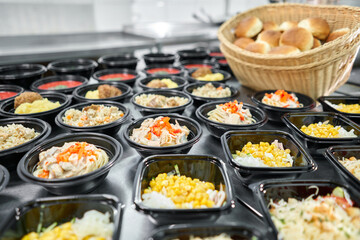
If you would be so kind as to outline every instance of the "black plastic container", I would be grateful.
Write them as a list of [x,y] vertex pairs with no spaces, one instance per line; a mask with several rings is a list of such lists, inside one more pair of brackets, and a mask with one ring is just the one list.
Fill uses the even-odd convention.
[[354,158],[359,159],[360,159],[360,146],[358,145],[354,145],[352,146],[335,146],[328,148],[324,154],[325,156],[344,178],[360,191],[360,179],[357,178],[338,161],[344,158],[356,157]]
[[207,103],[200,106],[196,111],[196,116],[199,120],[203,122],[212,136],[219,138],[226,132],[230,130],[252,130],[257,129],[264,125],[267,121],[267,117],[265,113],[261,110],[249,104],[244,103],[243,106],[245,109],[249,109],[252,116],[256,121],[255,123],[241,125],[221,123],[208,119],[208,113],[216,108],[216,105],[223,104],[227,101],[212,101],[214,102]]
[[[136,80],[140,77],[138,73],[134,70],[130,69],[125,69],[111,68],[113,69],[108,69],[102,70],[95,72],[92,76],[93,79],[100,83],[106,83],[111,82],[128,84],[129,86],[133,86]],[[127,78],[123,80],[106,80],[100,79],[107,75],[111,75],[113,74],[121,74],[125,76]]]
[[[88,83],[88,79],[82,76],[78,75],[59,75],[55,76],[52,76],[44,78],[39,79],[32,83],[30,87],[31,90],[37,92],[54,92],[67,94],[71,94],[74,90],[76,88],[87,84]],[[73,87],[69,87],[57,89],[41,89],[41,85],[50,83],[55,82],[60,82],[58,81],[64,82],[68,82],[73,81],[80,82],[80,85]]]
[[40,221],[43,227],[48,227],[55,222],[59,225],[70,221],[74,218],[82,218],[85,212],[92,210],[96,210],[103,213],[109,212],[111,222],[114,223],[114,232],[111,239],[116,240],[120,238],[122,210],[123,206],[115,196],[104,194],[94,194],[90,195],[76,195],[61,197],[50,197],[37,199],[26,203],[16,208],[6,219],[0,227],[0,239],[20,239],[25,235],[31,232],[36,232]]
[[50,135],[51,131],[51,126],[46,122],[42,120],[34,118],[22,117],[17,118],[8,118],[0,120],[0,126],[5,126],[9,124],[21,124],[25,127],[29,128],[33,128],[39,135],[33,139],[27,142],[17,146],[7,149],[0,151],[0,164],[4,165],[10,169],[15,168],[22,156],[28,151],[34,147],[34,146],[43,141]]
[[182,76],[184,75],[184,71],[181,67],[177,67],[173,65],[167,64],[152,64],[154,65],[150,65],[145,68],[144,68],[143,72],[148,76],[166,77],[167,76]]
[[184,77],[176,76],[162,76],[164,77],[158,76],[150,76],[143,78],[138,81],[138,85],[144,90],[153,90],[158,88],[151,88],[146,85],[151,81],[155,79],[170,79],[174,82],[178,84],[178,87],[174,88],[164,88],[166,89],[177,90],[181,91],[188,83],[186,79]]
[[[116,135],[120,129],[124,124],[130,116],[130,112],[127,107],[120,103],[109,101],[99,101],[95,102],[85,102],[70,106],[64,109],[56,116],[55,121],[56,125],[65,130],[71,132],[95,132],[102,133],[110,135]],[[92,104],[108,106],[108,107],[115,106],[120,110],[124,112],[124,116],[119,119],[109,123],[101,125],[88,127],[84,127],[72,126],[64,123],[63,118],[65,116],[65,112],[71,109],[81,110],[85,107],[93,105]]]
[[4,84],[6,85],[0,85],[0,92],[14,92],[17,94],[9,98],[0,98],[0,103],[5,100],[9,99],[13,99],[19,95],[23,92],[24,92],[24,88],[21,87],[16,85],[10,85]]
[[[293,178],[298,177],[300,174],[314,171],[317,169],[317,165],[306,151],[293,136],[286,132],[274,130],[259,130],[257,131],[230,131],[225,133],[221,138],[222,147],[228,162],[234,169],[236,174],[247,183],[251,180],[257,180],[261,179],[290,177]],[[244,146],[249,142],[254,144],[258,144],[261,142],[273,142],[275,139],[282,143],[285,149],[290,149],[291,151],[290,155],[294,158],[294,163],[292,167],[252,167],[239,164],[233,158],[232,154],[236,154],[236,150],[241,151]]]
[[45,66],[38,64],[22,64],[18,65],[14,65],[0,66],[0,84],[8,84],[17,85],[27,89],[29,89],[30,86],[35,80],[40,79],[47,70]]
[[[161,114],[171,113],[175,113],[182,114],[185,110],[188,107],[192,105],[193,101],[190,95],[187,94],[183,92],[174,90],[149,90],[147,91],[141,92],[136,94],[131,98],[131,102],[140,113],[145,116],[146,115],[150,115],[154,113],[155,112]],[[135,98],[143,94],[162,95],[162,96],[169,97],[175,97],[177,96],[183,98],[185,98],[189,101],[183,105],[175,107],[167,108],[146,107],[135,102]]]
[[185,60],[180,62],[180,65],[188,71],[191,70],[197,69],[201,67],[206,67],[212,69],[218,69],[219,67],[219,66],[215,61],[207,60],[209,59],[206,59],[202,60]]
[[356,123],[360,123],[360,113],[356,114],[357,113],[350,113],[342,112],[336,109],[330,105],[325,101],[327,101],[333,104],[341,104],[339,103],[348,104],[360,104],[360,97],[344,96],[323,96],[318,99],[318,100],[321,104],[323,108],[324,111],[333,112],[340,114],[341,114],[356,122]]
[[266,91],[261,91],[254,94],[251,98],[251,99],[255,104],[266,112],[269,118],[269,120],[277,122],[281,122],[281,116],[285,114],[286,113],[299,113],[311,110],[311,109],[315,108],[316,104],[316,102],[311,98],[303,94],[289,91],[287,91],[290,95],[290,93],[294,93],[298,98],[299,103],[303,104],[303,107],[295,108],[287,108],[277,107],[262,103],[262,99],[266,93],[268,94],[276,92],[276,90],[264,90]]
[[187,77],[188,81],[192,83],[204,82],[208,82],[215,83],[213,82],[220,83],[224,83],[229,80],[231,79],[231,74],[222,70],[216,69],[211,69],[212,73],[219,73],[223,74],[224,77],[223,80],[211,81],[199,80],[192,77],[191,76],[194,71],[196,71],[196,69],[192,69],[188,71],[188,75]]
[[[265,218],[266,222],[270,225],[273,230],[272,236],[277,240],[278,232],[272,220],[269,212],[268,205],[270,201],[270,198],[274,200],[274,202],[278,201],[282,199],[286,200],[289,198],[294,198],[298,200],[304,199],[308,197],[312,194],[316,193],[317,189],[308,187],[313,186],[317,186],[319,189],[319,194],[314,196],[325,196],[332,193],[333,189],[338,186],[344,188],[349,194],[351,198],[355,203],[355,206],[359,207],[360,200],[359,197],[359,193],[348,187],[335,183],[327,181],[310,180],[302,181],[295,181],[283,180],[273,181],[269,180],[261,183],[255,191],[257,198],[256,198],[262,209],[265,214]],[[270,238],[270,235],[266,236]]]
[[127,53],[122,53],[124,54],[109,55],[103,56],[98,59],[98,63],[102,65],[102,67],[106,69],[115,68],[125,68],[135,70],[137,66],[138,60],[139,62],[138,58],[134,57],[133,54]]
[[[123,133],[125,139],[131,147],[133,147],[142,157],[146,157],[151,155],[162,154],[184,154],[188,153],[194,144],[198,142],[202,134],[202,130],[200,124],[193,120],[193,119],[176,114],[154,114],[138,119],[131,123]],[[187,137],[188,141],[184,143],[176,145],[163,147],[156,147],[144,145],[137,143],[130,139],[130,135],[131,135],[134,128],[139,128],[144,120],[151,118],[156,118],[161,116],[166,117],[170,117],[170,123],[175,123],[176,119],[181,126],[185,126],[191,131]]]
[[158,53],[151,53],[143,55],[143,59],[144,59],[146,65],[159,64],[174,64],[176,57],[174,54]]
[[180,61],[185,60],[200,59],[204,59],[209,58],[209,51],[207,50],[202,49],[198,48],[196,50],[196,48],[194,49],[186,49],[178,51],[177,54],[179,55]]
[[[360,142],[360,127],[356,124],[347,118],[341,115],[336,113],[326,112],[305,112],[301,113],[289,113],[285,114],[282,118],[283,121],[293,134],[311,154],[315,154],[317,155],[322,154],[325,150],[327,148],[334,145],[348,145],[355,144]],[[354,128],[354,134],[359,137],[353,138],[319,138],[310,136],[302,132],[300,128],[304,125],[308,126],[309,124],[327,121],[334,126],[338,126],[339,125],[348,131]]]
[[49,63],[48,68],[50,70],[56,75],[80,75],[84,77],[89,79],[97,66],[98,66],[97,62],[93,60],[89,59],[86,59],[81,58],[77,59],[69,59],[56,61]]
[[[123,150],[119,142],[115,139],[104,134],[96,133],[70,133],[66,134],[62,134],[41,143],[24,155],[17,167],[17,172],[19,176],[23,181],[39,185],[43,187],[51,193],[57,195],[86,193],[90,192],[103,182],[111,168],[121,157]],[[104,150],[109,157],[108,163],[96,170],[86,174],[78,176],[58,179],[50,179],[40,178],[33,175],[38,161],[40,152],[42,152],[54,146],[60,147],[66,142],[75,142],[78,141],[84,141]]]
[[231,93],[232,94],[228,97],[217,98],[213,98],[197,96],[193,94],[192,93],[194,89],[198,88],[207,84],[206,82],[199,82],[197,83],[193,83],[188,85],[184,88],[184,92],[188,93],[193,99],[194,100],[194,104],[195,106],[199,106],[205,103],[216,101],[230,101],[234,99],[235,99],[238,94],[238,90],[235,88],[225,84],[216,82],[212,82],[213,86],[217,88],[221,86],[221,87],[225,89],[227,87],[230,89]]
[[[115,82],[104,82],[99,83],[80,86],[73,91],[73,96],[75,101],[79,103],[82,102],[95,102],[108,101],[125,102],[126,99],[131,96],[133,92],[131,87],[128,85],[123,83]],[[113,86],[117,88],[122,91],[122,94],[119,96],[109,98],[101,99],[93,99],[85,98],[86,93],[89,91],[93,91],[98,89],[98,87],[105,84]]]
[[[222,160],[214,156],[200,155],[155,155],[144,159],[138,166],[134,182],[133,199],[137,210],[149,215],[151,219],[160,224],[165,223],[167,224],[181,222],[192,222],[198,220],[212,222],[220,216],[230,210],[233,199],[232,186],[226,171],[226,167]],[[151,179],[161,173],[167,173],[173,170],[175,165],[177,164],[181,175],[193,178],[197,178],[202,181],[212,182],[218,190],[220,184],[225,185],[226,201],[224,205],[220,207],[192,209],[164,209],[152,208],[143,204],[141,195],[145,188],[147,188]]]
[[5,189],[10,179],[10,175],[8,171],[4,166],[0,165],[0,192],[4,189]]
[[179,224],[177,225],[173,225],[162,227],[153,233],[147,240],[171,240],[175,239],[190,240],[192,236],[199,237],[203,238],[216,236],[220,234],[225,233],[229,235],[231,239],[242,240],[266,240],[265,236],[256,229],[245,226],[238,225],[234,224],[230,225],[217,225],[211,226],[208,224]]
[[217,58],[216,61],[219,66],[220,69],[228,72],[232,74],[233,74],[231,69],[230,68],[226,58]]
[[48,122],[48,123],[53,124],[56,116],[59,112],[69,106],[71,102],[71,99],[66,95],[61,93],[56,93],[45,92],[40,94],[43,98],[47,98],[50,102],[55,102],[59,101],[60,105],[61,106],[54,109],[42,112],[37,113],[25,114],[15,114],[14,103],[14,99],[11,99],[3,101],[0,105],[0,116],[7,117],[19,117],[38,118]]

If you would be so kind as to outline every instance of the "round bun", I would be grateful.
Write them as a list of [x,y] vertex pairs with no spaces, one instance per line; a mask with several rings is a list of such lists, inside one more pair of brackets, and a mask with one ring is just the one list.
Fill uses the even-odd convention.
[[313,38],[313,45],[312,49],[316,48],[320,46],[321,46],[321,41],[316,38]]
[[256,17],[252,16],[250,16],[241,20],[235,30],[235,33],[236,37],[240,38],[241,37],[246,37],[251,38],[255,36],[262,30],[263,26],[263,25],[260,19]]
[[279,46],[279,41],[282,34],[281,33],[281,32],[273,30],[268,30],[261,32],[258,36],[256,41],[259,42],[257,41],[267,42],[270,46],[271,48]]
[[233,44],[234,44],[240,48],[244,49],[251,43],[256,42],[253,39],[249,38],[248,38],[242,37],[244,38],[239,38],[235,40]]
[[328,36],[330,32],[330,27],[326,20],[323,19],[318,17],[311,17],[313,18],[309,18],[305,19],[300,22],[299,21],[298,27],[301,27],[306,29],[311,32],[313,36],[320,40],[325,40]]
[[265,42],[253,42],[255,43],[251,43],[244,49],[255,53],[263,53],[261,54],[267,53],[269,52],[271,48],[269,44]]
[[348,28],[341,28],[336,30],[331,33],[330,34],[326,40],[326,42],[329,42],[334,40],[350,32],[350,29]]
[[285,46],[281,46],[273,48],[267,53],[272,54],[282,54],[286,55],[299,53],[301,52],[298,48],[291,46],[283,45]]
[[264,22],[263,25],[263,31],[270,30],[279,31],[279,25],[272,21],[267,21],[269,22]]
[[297,27],[298,23],[295,21],[287,21],[283,22],[279,27],[279,30],[284,32],[285,31],[286,31],[292,28]]
[[313,37],[311,33],[307,30],[303,28],[297,27],[290,29],[286,31],[281,35],[280,42],[280,46],[287,45],[296,47],[302,51],[310,50],[312,48],[313,44]]

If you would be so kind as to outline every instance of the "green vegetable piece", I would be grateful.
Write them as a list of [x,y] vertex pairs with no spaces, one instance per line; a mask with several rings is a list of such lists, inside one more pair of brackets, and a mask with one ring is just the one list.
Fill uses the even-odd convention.
[[177,175],[180,176],[180,173],[178,165],[176,164],[174,167]]
[[332,195],[338,197],[343,197],[341,198],[345,197],[344,192],[344,191],[341,187],[337,187],[333,190]]
[[43,229],[42,233],[44,233],[52,230],[57,226],[57,222],[55,222],[48,227]]

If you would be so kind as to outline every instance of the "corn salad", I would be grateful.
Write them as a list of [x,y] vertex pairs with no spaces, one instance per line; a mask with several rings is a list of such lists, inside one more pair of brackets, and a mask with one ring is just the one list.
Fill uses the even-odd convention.
[[300,130],[306,134],[314,137],[321,138],[334,138],[351,137],[355,137],[357,136],[353,133],[354,131],[353,129],[349,132],[340,126],[334,126],[328,123],[328,121],[324,121],[326,122],[322,122],[311,124],[308,126],[303,125]]
[[348,113],[352,113],[359,114],[360,112],[360,105],[358,104],[344,104],[342,103],[338,104],[334,104],[328,101],[324,101],[328,104],[337,110],[343,112]]
[[290,155],[290,149],[284,149],[281,143],[275,141],[270,144],[267,142],[261,142],[258,144],[254,144],[249,142],[243,147],[241,151],[236,150],[236,155],[233,157],[247,157],[249,156],[258,160],[263,161],[261,162],[267,166],[274,167],[291,167],[293,163],[293,159]]
[[214,201],[210,200],[209,195],[207,192],[209,190],[216,190],[213,184],[209,182],[205,182],[195,178],[193,179],[184,175],[179,176],[175,175],[168,175],[165,173],[161,173],[154,179],[150,181],[149,188],[144,190],[144,194],[150,193],[154,191],[161,193],[165,195],[172,200],[177,208],[191,208],[189,205],[192,205],[192,208],[210,207],[213,207],[215,203]]

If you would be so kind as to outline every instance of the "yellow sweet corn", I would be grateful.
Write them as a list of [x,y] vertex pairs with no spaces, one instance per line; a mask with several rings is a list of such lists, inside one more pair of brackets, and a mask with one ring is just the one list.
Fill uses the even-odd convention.
[[336,110],[343,112],[350,113],[360,113],[360,105],[358,104],[345,104],[341,103],[337,105],[340,107]]
[[154,179],[150,181],[149,188],[144,190],[144,194],[154,191],[165,194],[165,196],[169,198],[173,201],[177,208],[187,208],[188,205],[192,203],[192,208],[199,208],[204,206],[208,207],[212,207],[215,203],[209,199],[209,195],[207,194],[207,190],[215,190],[215,185],[209,182],[200,181],[199,179],[187,177],[183,175],[181,176],[173,175],[169,176],[165,173],[161,173]]
[[308,126],[303,125],[300,130],[306,134],[314,137],[323,138],[338,138],[339,136],[339,129],[341,128],[340,126],[334,127],[333,125],[323,122],[325,123],[319,123],[311,124]]

